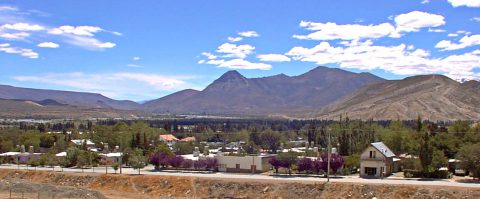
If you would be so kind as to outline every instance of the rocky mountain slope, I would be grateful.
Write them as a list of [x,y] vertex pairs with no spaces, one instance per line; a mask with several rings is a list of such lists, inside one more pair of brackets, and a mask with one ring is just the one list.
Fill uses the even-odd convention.
[[14,100],[0,99],[0,118],[16,118],[20,119],[24,118],[41,119],[80,119],[103,118],[121,118],[132,119],[149,115],[139,111],[121,110],[106,108],[97,108],[78,106],[74,106],[60,103],[50,99],[41,101],[21,100]]
[[23,88],[10,86],[6,85],[0,85],[0,99],[12,99],[31,100],[36,101],[49,100],[53,100],[58,102],[64,104],[96,108],[108,108],[124,110],[136,110],[140,108],[140,105],[132,101],[124,100],[114,100],[97,93],[76,92],[51,90],[39,89]]
[[391,80],[365,86],[354,93],[344,98],[321,109],[316,115],[325,118],[332,118],[337,117],[341,114],[346,114],[351,118],[355,118],[364,119],[368,118],[379,119],[413,119],[420,115],[423,119],[438,120],[446,120],[463,119],[478,120],[480,117],[480,83],[476,81],[472,81],[461,83],[455,81],[445,76],[439,75],[424,75],[420,76],[409,77],[401,80]]
[[268,77],[258,78],[246,78],[236,71],[229,71],[216,80],[202,91],[186,90],[146,103],[145,106],[148,110],[159,113],[163,112],[182,113],[234,114],[257,115],[286,114],[293,110],[308,110],[317,109],[351,93],[363,86],[372,83],[384,81],[385,80],[369,73],[354,73],[338,69],[323,67],[318,67],[306,73],[298,76],[289,76],[282,74]]

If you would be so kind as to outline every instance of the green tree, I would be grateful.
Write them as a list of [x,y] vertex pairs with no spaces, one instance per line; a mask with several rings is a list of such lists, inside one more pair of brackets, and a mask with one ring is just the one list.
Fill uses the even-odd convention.
[[78,154],[76,165],[77,166],[81,168],[82,170],[83,173],[84,171],[84,167],[90,164],[90,155],[88,151],[81,150]]
[[354,155],[347,156],[345,160],[345,164],[344,166],[350,170],[356,169],[360,167],[360,155],[356,154],[352,154]]
[[111,166],[114,170],[116,175],[118,168],[119,170],[119,163],[117,162],[113,163]]
[[437,149],[433,151],[432,158],[432,166],[436,169],[447,166],[448,162],[448,160],[445,156],[443,151]]
[[141,169],[146,166],[147,159],[144,155],[143,157],[143,152],[142,150],[137,148],[133,152],[130,156],[129,159],[129,164],[133,169],[137,169],[138,171],[139,176],[140,174]]
[[282,135],[278,132],[273,131],[269,129],[265,131],[260,134],[260,138],[262,145],[265,149],[269,149],[272,153],[276,153],[280,146]]
[[467,145],[466,145],[460,149],[457,155],[457,159],[460,160],[460,167],[465,170],[471,172],[473,177],[476,178],[480,179],[480,143],[475,144]]

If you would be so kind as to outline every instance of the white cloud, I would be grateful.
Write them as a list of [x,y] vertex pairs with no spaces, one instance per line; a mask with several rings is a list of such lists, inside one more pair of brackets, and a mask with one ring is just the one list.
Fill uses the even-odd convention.
[[334,23],[329,22],[327,23],[318,23],[314,22],[302,21],[299,26],[309,30],[316,31],[307,35],[295,35],[292,37],[299,39],[322,40],[336,40],[334,39],[348,40],[371,39],[384,37],[390,35],[395,29],[391,24],[387,23],[380,24],[376,25],[367,25],[351,24],[341,25]]
[[446,30],[442,29],[436,29],[430,28],[429,27],[428,32],[435,32],[439,33],[442,32],[446,32]]
[[135,64],[127,64],[128,68],[129,67],[137,68],[142,67],[142,66]]
[[31,49],[22,48],[16,47],[12,47],[10,44],[6,43],[2,43],[4,44],[0,44],[0,52],[2,52],[10,54],[18,54],[24,57],[30,58],[31,59],[35,59],[39,57],[39,54],[35,52]]
[[18,9],[17,7],[2,5],[0,5],[0,11],[17,11]]
[[416,32],[420,30],[421,28],[432,27],[437,27],[441,26],[445,24],[445,18],[441,15],[434,14],[418,11],[412,11],[412,12],[401,14],[395,17],[394,20],[396,24],[396,29],[398,33],[405,32]]
[[229,37],[227,38],[229,42],[237,42],[242,40],[244,38],[240,37]]
[[206,52],[200,53],[204,56],[208,58],[207,59],[213,60],[211,59],[217,59],[217,56],[212,54],[213,53]]
[[62,34],[71,34],[81,36],[94,36],[94,33],[96,33],[103,30],[102,28],[94,26],[73,26],[65,25],[55,28],[54,28],[48,31],[49,34],[61,35]]
[[59,44],[52,42],[43,42],[41,44],[40,42],[37,46],[39,47],[46,48],[58,48],[59,46]]
[[298,46],[291,49],[286,55],[290,56],[295,60],[307,62],[313,62],[319,65],[332,64],[337,64],[341,67],[346,68],[353,68],[363,70],[368,70],[379,69],[399,75],[407,75],[430,74],[435,73],[450,74],[456,72],[473,72],[473,68],[480,68],[480,55],[475,52],[448,56],[444,58],[431,58],[428,51],[421,49],[416,49],[412,46],[408,47],[404,44],[393,46],[377,46],[368,41],[349,46],[332,46],[325,41],[311,48],[307,48]]
[[133,61],[137,61],[141,59],[140,57],[136,56],[132,58]]
[[238,35],[245,37],[259,37],[259,34],[255,31],[242,31],[244,32],[239,32]]
[[257,58],[261,60],[259,61],[274,62],[287,62],[291,60],[290,58],[284,55],[280,54],[260,54],[262,55],[257,55]]
[[470,19],[471,21],[480,22],[480,17],[474,17]]
[[22,40],[30,36],[30,34],[26,32],[19,32],[15,33],[0,33],[0,37],[8,40]]
[[0,29],[14,30],[21,31],[40,31],[45,29],[44,27],[37,24],[20,23],[17,23],[13,24],[5,24],[1,26],[0,25]]
[[430,0],[424,0],[420,3],[422,4],[426,4],[430,3]]
[[448,0],[449,3],[454,7],[466,6],[467,7],[480,7],[480,0]]
[[217,67],[221,68],[238,69],[246,69],[250,70],[254,69],[265,70],[269,70],[273,67],[269,64],[261,63],[255,63],[242,59],[234,59],[230,60],[210,60],[204,63],[208,64],[217,65]]
[[443,40],[437,43],[435,47],[441,49],[442,51],[446,51],[462,49],[468,47],[478,45],[480,45],[480,35],[466,35],[460,39],[458,43],[454,43],[454,42],[447,40]]
[[156,74],[136,73],[112,73],[90,74],[79,72],[75,72],[73,73],[53,73],[40,75],[24,76],[18,76],[12,77],[18,81],[25,82],[40,83],[50,85],[61,86],[69,90],[95,92],[103,94],[110,97],[117,97],[133,95],[140,98],[146,99],[158,96],[158,91],[173,91],[193,87],[185,81],[193,79],[196,77],[182,76],[168,76]]
[[459,34],[455,33],[450,33],[446,36],[451,37],[455,37],[459,36]]
[[252,46],[247,44],[239,45],[228,43],[224,43],[218,47],[217,52],[225,54],[223,56],[223,57],[232,58],[244,58],[248,55],[252,53],[255,48],[255,47]]

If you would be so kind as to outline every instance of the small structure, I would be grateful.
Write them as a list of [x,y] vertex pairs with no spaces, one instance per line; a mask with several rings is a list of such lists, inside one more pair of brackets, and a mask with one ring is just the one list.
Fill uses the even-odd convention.
[[219,171],[222,172],[248,173],[256,173],[267,172],[270,168],[270,163],[269,165],[268,160],[276,156],[274,155],[242,156],[230,156],[218,155],[214,157],[217,159],[219,167]]
[[159,136],[159,140],[164,142],[169,146],[171,147],[172,146],[177,142],[180,140],[171,134],[164,134]]
[[360,160],[360,177],[367,178],[379,178],[389,176],[393,172],[395,167],[394,164],[394,158],[396,155],[382,142],[376,142],[370,144],[364,151],[361,155]]
[[93,143],[90,139],[75,139],[71,140],[72,143],[77,146],[83,146],[83,144],[85,144],[88,150],[95,149],[96,149],[95,145],[94,141]]

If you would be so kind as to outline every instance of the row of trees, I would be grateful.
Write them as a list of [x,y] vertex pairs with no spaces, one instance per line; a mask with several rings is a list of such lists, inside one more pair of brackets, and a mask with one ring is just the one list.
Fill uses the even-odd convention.
[[218,169],[218,164],[217,159],[213,158],[209,158],[196,160],[184,159],[182,156],[178,155],[169,154],[164,152],[156,152],[150,156],[150,163],[155,166],[155,169],[158,170],[166,168],[170,166],[176,169],[180,168],[184,169],[207,170],[214,171]]
[[[328,154],[323,154],[319,157],[315,159],[311,158],[305,157],[298,159],[298,153],[292,152],[288,152],[284,153],[281,153],[277,156],[270,159],[269,164],[275,169],[275,173],[278,173],[280,168],[284,168],[287,173],[291,174],[293,169],[301,173],[303,172],[306,174],[312,174],[310,173],[320,174],[320,172],[328,172]],[[344,163],[344,158],[340,155],[336,153],[332,153],[330,156],[330,168],[333,173],[337,173],[338,170],[343,167]]]

